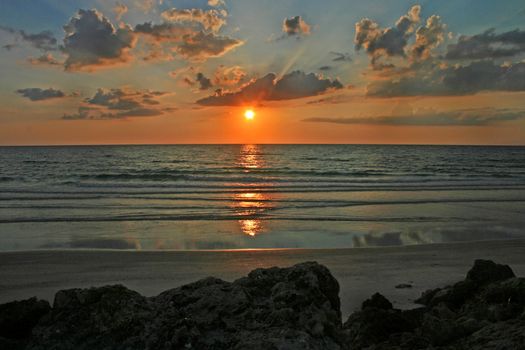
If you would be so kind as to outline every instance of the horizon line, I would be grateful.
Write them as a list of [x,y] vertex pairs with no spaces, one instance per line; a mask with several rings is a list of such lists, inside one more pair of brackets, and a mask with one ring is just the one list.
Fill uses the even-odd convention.
[[271,145],[276,146],[297,145],[340,146],[348,145],[363,146],[448,146],[481,147],[525,147],[525,144],[474,144],[435,143],[374,143],[107,143],[93,144],[87,143],[85,144],[4,144],[0,144],[0,147],[90,147],[125,146],[206,146],[251,145]]

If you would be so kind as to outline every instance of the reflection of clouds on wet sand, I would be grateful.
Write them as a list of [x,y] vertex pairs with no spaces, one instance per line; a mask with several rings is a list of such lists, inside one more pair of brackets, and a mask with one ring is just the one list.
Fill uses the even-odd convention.
[[114,239],[77,239],[70,242],[56,243],[50,243],[42,245],[40,248],[49,249],[67,248],[88,249],[127,249],[140,250],[141,248],[140,242],[136,240]]
[[385,232],[381,233],[373,232],[351,238],[353,242],[353,247],[370,247],[393,246],[421,244],[459,242],[491,240],[508,239],[520,238],[520,232],[514,233],[507,228],[503,229],[496,227],[459,227],[456,229],[437,229],[417,231],[401,232]]

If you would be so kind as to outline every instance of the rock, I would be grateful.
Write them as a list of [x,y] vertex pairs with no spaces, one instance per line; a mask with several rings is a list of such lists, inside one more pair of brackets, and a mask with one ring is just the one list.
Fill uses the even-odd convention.
[[479,259],[475,261],[475,262],[473,267],[468,271],[466,279],[475,282],[478,286],[485,285],[492,282],[496,282],[504,280],[515,277],[515,275],[511,268],[507,265],[503,265],[497,264],[492,261],[488,260],[483,260]]
[[29,337],[33,329],[40,319],[50,311],[51,307],[47,301],[39,300],[35,297],[29,299],[20,301],[16,301],[0,305],[0,337],[11,339],[23,339]]
[[346,332],[348,342],[351,349],[369,346],[386,340],[393,334],[413,331],[416,325],[415,321],[399,310],[394,310],[390,301],[380,294],[376,292],[371,298],[362,303],[362,310],[351,315],[343,326]]
[[287,268],[256,269],[247,276],[232,283],[211,277],[181,287],[166,291],[155,297],[146,298],[122,286],[110,286],[98,288],[64,290],[56,294],[53,309],[36,327],[28,349],[79,349],[277,349],[341,349],[343,342],[338,283],[326,267],[310,261]]
[[152,315],[150,306],[145,297],[120,285],[115,285],[96,288],[63,290],[56,293],[52,311],[40,321],[33,331],[33,336],[29,345],[28,349],[103,349],[145,348],[145,343],[141,334]]
[[363,303],[363,310],[352,314],[342,328],[347,335],[347,348],[352,349],[385,350],[390,349],[406,350],[413,349],[440,349],[444,350],[467,349],[525,349],[525,278],[515,278],[510,267],[483,260],[477,260],[464,281],[457,282],[453,285],[424,292],[417,302],[426,306],[418,309],[403,311],[381,306],[386,305],[379,293]]
[[409,289],[413,287],[412,285],[407,283],[402,283],[404,284],[399,284],[394,287],[397,289]]
[[382,295],[378,293],[376,293],[369,299],[365,300],[362,304],[362,309],[369,307],[387,310],[392,309],[393,307],[392,303],[386,298]]

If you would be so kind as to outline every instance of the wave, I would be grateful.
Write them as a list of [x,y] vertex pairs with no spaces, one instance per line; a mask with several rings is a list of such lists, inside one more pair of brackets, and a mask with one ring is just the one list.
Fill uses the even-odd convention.
[[[401,217],[354,217],[332,216],[273,216],[266,214],[240,215],[212,215],[208,214],[204,215],[200,214],[170,215],[143,215],[110,216],[108,217],[52,217],[16,218],[0,219],[0,224],[31,223],[54,223],[65,222],[69,223],[76,222],[116,222],[153,221],[228,221],[251,220],[278,221],[313,221],[320,222],[324,221],[329,222],[399,222],[421,223],[454,222],[465,222],[469,219],[458,217],[433,217],[429,216]],[[480,219],[477,221],[484,221],[484,219]]]
[[[4,206],[0,205],[0,209],[66,209],[70,210],[77,209],[93,209],[98,210],[102,209],[133,210],[233,210],[239,210],[241,207],[235,206],[241,203],[263,203],[267,206],[261,207],[248,207],[248,209],[260,209],[276,211],[291,209],[339,208],[367,206],[398,205],[446,204],[497,203],[525,203],[525,198],[506,199],[502,198],[468,199],[441,199],[433,200],[429,199],[417,200],[369,201],[357,201],[321,199],[317,200],[277,199],[254,199],[234,198],[230,197],[226,198],[216,198],[172,197],[168,198],[164,197],[105,197],[105,199],[114,198],[129,198],[145,200],[153,200],[157,201],[162,200],[173,202],[180,201],[210,202],[231,203],[227,205],[147,205],[143,203],[139,205],[109,204],[99,203],[91,205],[87,204],[81,205],[65,205],[55,204],[43,205],[11,204]],[[63,197],[59,199],[73,199],[70,197]]]

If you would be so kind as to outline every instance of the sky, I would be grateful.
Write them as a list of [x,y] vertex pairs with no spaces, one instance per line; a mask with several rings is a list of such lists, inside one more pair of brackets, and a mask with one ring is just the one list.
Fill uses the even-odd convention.
[[[77,0],[0,0],[0,145],[127,144],[232,143],[475,144],[525,145],[525,5],[522,0],[393,1],[313,0]],[[245,110],[254,110],[254,120],[244,118]]]

